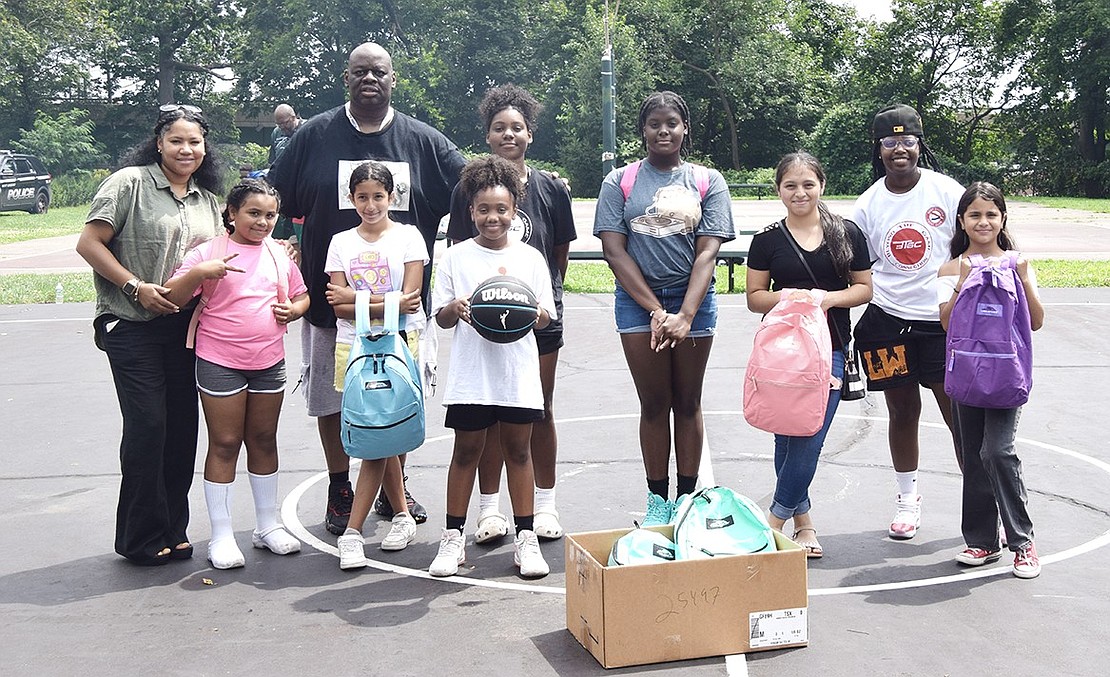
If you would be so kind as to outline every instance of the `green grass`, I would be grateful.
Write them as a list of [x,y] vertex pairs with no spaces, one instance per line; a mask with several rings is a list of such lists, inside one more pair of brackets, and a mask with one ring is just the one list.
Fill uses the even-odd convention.
[[1036,197],[1008,196],[1007,199],[1038,204],[1049,207],[1074,209],[1100,213],[1110,213],[1110,199],[1104,199],[1073,197]]
[[[65,302],[83,302],[96,300],[91,273],[66,273],[62,274],[26,274],[0,275],[0,305],[54,303],[56,283],[62,282]],[[1110,287],[1110,261],[1042,260],[1036,260],[1034,264],[1040,286],[1046,288],[1075,288]],[[614,277],[608,266],[602,262],[574,262],[569,265],[565,289],[569,293],[613,293]],[[719,265],[716,272],[716,289],[718,294],[727,294],[727,268]],[[737,295],[744,292],[746,266],[736,266]]]
[[[1034,260],[1039,287],[1054,288],[1110,287],[1110,261],[1050,260]],[[614,277],[607,265],[602,262],[574,262],[569,265],[564,287],[567,292],[580,293],[612,293],[614,286]],[[718,265],[716,272],[716,290],[718,294],[727,294],[727,267]],[[745,289],[746,266],[737,266],[734,272],[736,283],[735,293],[743,293]]]
[[0,244],[7,244],[24,241],[73,234],[82,231],[88,212],[88,206],[78,207],[52,208],[44,215],[34,215],[23,212],[0,212]]

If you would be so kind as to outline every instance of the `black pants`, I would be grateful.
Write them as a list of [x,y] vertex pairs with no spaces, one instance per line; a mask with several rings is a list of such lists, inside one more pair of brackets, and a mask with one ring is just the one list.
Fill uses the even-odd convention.
[[199,416],[195,378],[195,352],[185,347],[185,338],[191,312],[184,311],[145,322],[120,321],[100,335],[109,360],[123,419],[123,430],[120,452],[122,478],[117,512],[115,549],[120,555],[137,560],[147,559],[162,549],[188,540],[186,533],[189,517],[188,496],[195,468]]

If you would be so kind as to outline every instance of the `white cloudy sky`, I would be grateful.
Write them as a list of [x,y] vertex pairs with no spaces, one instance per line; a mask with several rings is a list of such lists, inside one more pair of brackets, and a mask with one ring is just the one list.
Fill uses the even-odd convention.
[[891,19],[890,6],[890,0],[838,0],[841,4],[852,5],[856,7],[858,14],[862,17],[872,16],[881,21],[888,21]]

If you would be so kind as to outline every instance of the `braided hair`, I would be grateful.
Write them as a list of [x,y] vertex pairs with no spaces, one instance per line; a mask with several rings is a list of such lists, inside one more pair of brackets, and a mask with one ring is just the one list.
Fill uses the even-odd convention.
[[[927,168],[939,173],[943,172],[939,161],[932,150],[927,144],[923,136],[918,136],[918,145],[920,150],[918,160],[918,166]],[[880,154],[881,143],[879,139],[874,139],[872,147],[872,181],[874,182],[886,176],[886,169]]]
[[638,129],[643,147],[646,151],[646,138],[643,131],[648,116],[654,111],[661,108],[672,108],[678,112],[686,129],[680,150],[681,155],[686,156],[691,151],[690,113],[688,105],[680,95],[671,91],[661,91],[647,95],[640,108],[638,123]]
[[277,202],[280,209],[280,195],[276,189],[264,180],[255,178],[245,178],[232,187],[226,199],[226,203],[222,213],[223,225],[229,234],[234,233],[235,227],[229,216],[229,208],[240,209],[248,197],[252,195],[263,195],[273,197]]
[[[818,200],[818,209],[824,242],[832,260],[835,270],[839,277],[846,280],[850,279],[850,267],[853,256],[853,250],[847,234],[844,218],[831,212],[823,200]],[[774,181],[777,189],[787,171],[793,167],[799,167],[811,170],[816,176],[823,188],[827,184],[826,175],[822,165],[816,157],[806,151],[798,151],[786,155],[781,159],[775,170]]]

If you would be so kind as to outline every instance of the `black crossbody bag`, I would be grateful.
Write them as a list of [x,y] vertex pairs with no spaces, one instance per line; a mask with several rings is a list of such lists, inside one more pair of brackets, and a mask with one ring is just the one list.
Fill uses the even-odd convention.
[[[850,350],[850,342],[846,341],[840,332],[838,324],[834,320],[831,324],[839,339],[845,358],[844,372],[841,388],[841,400],[846,401],[860,400],[866,396],[866,389],[860,371],[858,353]],[[792,235],[787,231],[783,233],[788,243],[796,253],[811,279],[815,287],[820,287],[816,277]],[[784,219],[780,224],[783,229],[787,228]]]

